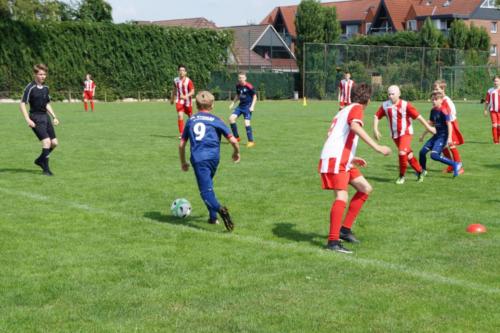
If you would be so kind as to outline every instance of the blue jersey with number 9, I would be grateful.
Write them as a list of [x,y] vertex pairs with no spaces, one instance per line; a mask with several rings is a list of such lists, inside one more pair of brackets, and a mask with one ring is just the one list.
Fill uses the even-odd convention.
[[190,142],[191,160],[192,163],[208,160],[220,160],[220,143],[222,135],[227,138],[232,137],[230,130],[220,118],[208,112],[201,111],[190,118],[186,124],[182,136],[182,140]]

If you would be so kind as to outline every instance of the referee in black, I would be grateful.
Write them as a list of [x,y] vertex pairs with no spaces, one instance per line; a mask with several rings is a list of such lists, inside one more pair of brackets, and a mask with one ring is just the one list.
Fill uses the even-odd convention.
[[[49,155],[58,144],[53,125],[58,125],[59,122],[50,104],[49,88],[44,83],[46,79],[48,70],[46,65],[42,64],[38,64],[33,67],[34,76],[34,80],[26,86],[20,105],[20,109],[28,125],[33,131],[42,144],[42,151],[40,155],[34,162],[37,165],[42,168],[44,175],[51,176],[53,175],[49,167]],[[30,107],[29,114],[28,114],[26,105],[29,103]],[[49,114],[52,118],[52,122],[49,116]]]

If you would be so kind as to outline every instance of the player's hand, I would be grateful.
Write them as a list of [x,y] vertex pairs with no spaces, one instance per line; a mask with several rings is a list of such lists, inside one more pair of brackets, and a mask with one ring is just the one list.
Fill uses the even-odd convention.
[[233,152],[232,159],[234,163],[239,163],[240,161],[240,154],[239,152],[235,152],[234,154]]
[[353,164],[362,168],[366,167],[367,166],[367,162],[362,158],[358,157],[354,157],[354,159],[352,161]]
[[54,117],[53,119],[53,123],[55,126],[59,125],[59,121],[58,118]]
[[485,109],[484,114],[484,116],[487,117],[487,111]]
[[189,169],[189,163],[182,163],[181,166],[182,171],[183,171],[187,172]]
[[[436,128],[435,127],[431,127],[431,130],[430,131],[433,135],[436,134]],[[423,140],[423,137],[422,138]]]
[[392,152],[390,148],[386,146],[379,146],[378,152],[385,156],[387,156],[391,154]]
[[36,125],[30,118],[29,120],[28,118],[27,123],[30,128],[35,128],[36,126]]
[[449,138],[447,141],[448,148],[449,147],[454,145],[452,138]]
[[380,139],[382,136],[379,131],[374,131],[374,136],[377,141],[380,141]]
[[250,107],[249,110],[251,112],[255,111],[254,110],[254,107]]

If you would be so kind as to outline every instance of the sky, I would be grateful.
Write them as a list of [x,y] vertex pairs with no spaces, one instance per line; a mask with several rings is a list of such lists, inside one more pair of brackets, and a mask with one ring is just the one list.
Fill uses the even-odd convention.
[[[228,0],[146,0],[107,0],[113,8],[113,18],[115,23],[120,23],[135,20],[145,20],[149,21],[200,17],[204,17],[213,22],[219,27],[241,25],[245,25],[251,23],[260,23],[265,17],[269,13],[277,6],[297,5],[301,0],[252,0],[248,1]],[[320,2],[331,2],[332,0]]]

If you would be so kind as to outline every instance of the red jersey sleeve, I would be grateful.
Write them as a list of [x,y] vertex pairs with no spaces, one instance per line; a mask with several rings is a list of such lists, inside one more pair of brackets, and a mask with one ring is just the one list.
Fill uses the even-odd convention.
[[379,108],[375,115],[378,119],[380,119],[386,116],[385,112],[382,106],[380,107]]
[[191,91],[194,89],[194,85],[192,81],[193,80],[189,80],[188,86],[188,90]]
[[412,104],[408,102],[407,107],[407,112],[409,116],[413,119],[415,119],[419,117],[420,115],[418,111],[416,109]]
[[490,94],[491,93],[487,92],[485,100],[487,104],[488,103],[489,105],[490,101]]
[[364,111],[362,106],[360,105],[356,105],[354,106],[353,106],[349,113],[347,121],[347,122],[350,126],[352,123],[352,122],[356,122],[360,124],[362,126],[364,125],[363,120],[363,115]]

